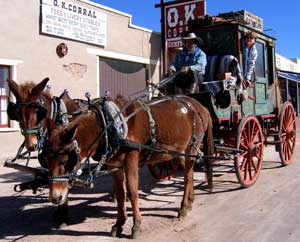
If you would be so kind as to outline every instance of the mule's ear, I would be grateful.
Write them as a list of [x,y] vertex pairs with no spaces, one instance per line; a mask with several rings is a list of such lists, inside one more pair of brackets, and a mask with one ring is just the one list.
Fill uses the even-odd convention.
[[39,96],[40,94],[44,89],[46,85],[49,80],[48,76],[47,78],[45,78],[38,84],[33,88],[31,94],[34,95]]
[[20,100],[19,87],[19,86],[15,81],[11,80],[7,80],[9,87],[10,91],[14,94],[17,100]]
[[61,143],[67,144],[72,142],[75,138],[78,128],[78,124],[77,124],[72,125],[71,123],[71,127],[67,127],[63,130],[66,131],[61,135],[60,140],[63,142]]

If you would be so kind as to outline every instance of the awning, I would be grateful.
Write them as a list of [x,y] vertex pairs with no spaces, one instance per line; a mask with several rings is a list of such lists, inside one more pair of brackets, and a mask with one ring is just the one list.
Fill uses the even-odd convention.
[[300,82],[300,73],[288,72],[279,71],[277,72],[279,77],[282,78],[298,82]]

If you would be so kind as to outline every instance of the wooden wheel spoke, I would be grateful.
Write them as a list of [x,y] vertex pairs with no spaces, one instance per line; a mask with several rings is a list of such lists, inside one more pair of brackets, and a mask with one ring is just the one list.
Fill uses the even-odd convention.
[[244,158],[247,154],[248,156],[248,151],[246,151],[239,155],[240,158]]
[[291,154],[293,150],[292,144],[291,143],[287,141],[286,144],[287,142],[288,153]]
[[249,161],[248,163],[248,157],[246,157],[243,167],[242,171],[244,171],[244,180],[247,180],[248,166]]
[[242,143],[241,142],[240,146],[242,149],[246,151],[247,149],[248,151],[248,146],[246,144]]
[[248,144],[249,146],[249,140],[246,131],[248,130],[243,130],[242,132],[242,136],[247,146]]
[[248,160],[247,155],[246,157],[242,157],[242,161],[240,167],[241,172],[243,169],[244,171],[247,162],[247,158]]
[[257,137],[259,138],[258,133],[259,135],[259,130],[258,128],[252,138],[252,141],[256,140],[256,136]]
[[252,124],[253,123],[249,122],[247,124],[247,133],[248,145],[251,141],[251,135],[252,129],[251,128]]
[[258,168],[259,162],[258,164],[259,158],[258,161],[255,163],[254,159],[251,159],[251,163],[253,168],[256,174],[258,170]]
[[252,177],[252,160],[253,159],[249,158],[248,166],[249,166],[248,172],[249,176],[249,177],[250,182],[253,178]]

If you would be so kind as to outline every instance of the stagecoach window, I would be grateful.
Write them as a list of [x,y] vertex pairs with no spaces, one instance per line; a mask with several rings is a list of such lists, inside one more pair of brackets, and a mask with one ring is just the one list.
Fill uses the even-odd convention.
[[258,51],[258,56],[256,61],[255,70],[255,75],[258,77],[264,77],[266,76],[265,69],[265,48],[264,44],[258,41],[256,43],[257,53]]
[[8,103],[9,96],[8,85],[7,81],[10,77],[9,75],[10,71],[10,67],[8,66],[1,66],[0,64],[0,127],[8,127],[8,119],[6,111]]

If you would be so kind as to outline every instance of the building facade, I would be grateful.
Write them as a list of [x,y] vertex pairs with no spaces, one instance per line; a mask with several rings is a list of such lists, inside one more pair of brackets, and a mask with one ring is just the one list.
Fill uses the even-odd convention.
[[1,23],[0,46],[0,100],[1,104],[0,115],[0,131],[13,129],[18,126],[9,121],[6,112],[8,100],[13,99],[8,89],[7,79],[12,79],[19,83],[30,80],[37,83],[46,77],[50,78],[49,82],[53,95],[59,95],[64,89],[68,89],[71,97],[76,98],[84,98],[85,92],[90,92],[92,98],[101,96],[107,88],[113,97],[119,93],[127,96],[145,88],[145,80],[149,79],[158,83],[160,72],[161,39],[160,34],[144,28],[133,25],[131,15],[85,0],[42,0],[38,1],[18,0],[0,1],[1,14],[0,19]]
[[299,58],[297,58],[289,59],[278,54],[276,54],[276,67],[278,71],[278,75],[281,93],[281,98],[282,96],[283,101],[288,101],[292,102],[294,107],[296,111],[297,116],[299,116],[300,110],[300,97],[299,93],[300,73],[300,62]]

